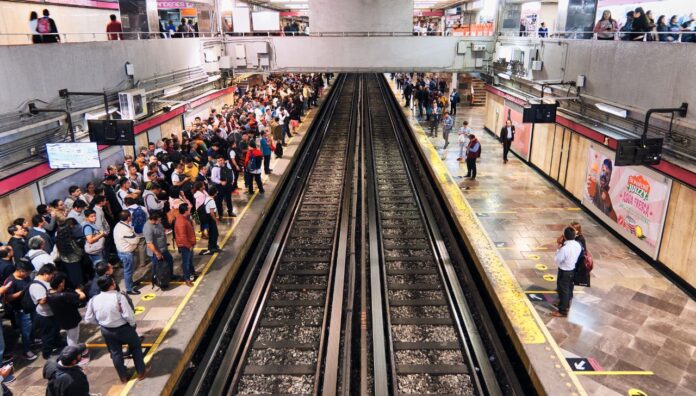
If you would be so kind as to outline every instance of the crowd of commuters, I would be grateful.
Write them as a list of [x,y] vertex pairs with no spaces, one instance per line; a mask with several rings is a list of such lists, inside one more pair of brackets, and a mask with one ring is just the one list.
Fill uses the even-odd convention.
[[597,22],[593,30],[598,40],[607,40],[646,41],[679,42],[696,42],[696,14],[685,16],[671,15],[673,16],[661,15],[656,19],[651,10],[645,11],[642,7],[638,7],[634,10],[627,12],[624,22],[620,25],[608,10],[603,11],[601,18]]
[[[234,94],[234,103],[210,111],[204,118],[198,117],[181,134],[150,143],[134,156],[125,155],[124,162],[108,166],[100,183],[69,187],[64,197],[38,206],[30,219],[18,218],[6,228],[10,236],[0,249],[0,292],[5,302],[5,317],[20,336],[23,360],[37,360],[36,348],[52,367],[45,369],[50,389],[56,388],[63,372],[79,371],[79,363],[89,356],[79,338],[79,327],[82,322],[98,325],[120,379],[126,383],[131,376],[124,364],[122,345],[128,345],[138,377],[144,377],[147,371],[136,330],[131,296],[140,294],[134,273],[137,266],[147,269],[146,279],[165,291],[171,281],[179,279],[191,287],[196,276],[193,260],[197,226],[208,246],[200,255],[210,255],[220,251],[218,225],[224,213],[235,218],[232,196],[243,186],[248,194],[254,194],[254,185],[263,194],[262,172],[271,174],[270,161],[272,153],[281,158],[286,139],[296,133],[303,114],[318,102],[326,80],[330,81],[331,75],[271,75],[262,85]],[[10,362],[14,357],[5,350],[4,339],[9,327],[0,332],[0,355]],[[181,272],[176,276],[170,246],[178,249]],[[123,291],[113,271],[122,265]],[[71,385],[85,387],[81,379]],[[11,375],[0,370],[7,382]],[[61,395],[82,394],[64,391]],[[57,361],[49,358],[60,353]]]

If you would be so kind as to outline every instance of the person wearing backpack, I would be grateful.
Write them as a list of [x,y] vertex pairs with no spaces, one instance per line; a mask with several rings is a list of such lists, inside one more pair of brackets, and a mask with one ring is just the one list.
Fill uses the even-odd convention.
[[[590,287],[590,273],[592,269],[592,257],[587,248],[586,240],[582,232],[582,228],[579,222],[574,221],[569,224],[576,232],[576,236],[575,240],[582,246],[582,253],[578,259],[574,277],[574,285]],[[570,299],[572,300],[573,296],[573,288],[571,287]]]
[[476,167],[476,160],[480,157],[481,153],[481,145],[477,139],[474,134],[469,134],[469,143],[467,147],[466,155],[467,175],[464,177],[470,177],[473,181],[476,177],[477,170]]
[[42,343],[42,355],[44,359],[48,359],[54,349],[62,347],[63,343],[60,336],[60,330],[58,323],[50,306],[47,298],[50,287],[50,283],[58,269],[53,264],[45,264],[38,272],[37,276],[30,284],[27,290],[22,297],[22,308],[24,312],[35,313],[34,318],[34,327],[40,336]]
[[212,167],[210,181],[218,189],[218,194],[215,199],[217,207],[223,213],[223,204],[227,204],[228,216],[233,217],[237,217],[233,210],[232,197],[232,188],[234,181],[234,173],[231,167],[222,155],[218,155],[216,158],[216,163],[214,167]]
[[170,282],[173,274],[173,258],[168,250],[166,233],[161,223],[161,215],[158,211],[150,214],[148,220],[143,229],[143,235],[145,239],[147,250],[147,254],[150,258],[152,263],[153,284],[163,289],[168,288]]
[[208,228],[208,246],[207,250],[200,252],[200,255],[210,255],[220,251],[218,244],[219,231],[218,230],[218,209],[216,203],[216,198],[218,194],[218,190],[215,186],[211,186],[208,190],[208,196],[199,209],[199,215],[203,212],[202,216],[206,217]]
[[85,221],[82,225],[82,228],[85,239],[85,244],[84,249],[91,261],[94,266],[99,262],[106,260],[104,252],[106,234],[96,222],[97,216],[94,210],[87,209],[85,212]]
[[249,149],[247,152],[245,160],[245,183],[248,190],[248,194],[250,195],[254,194],[253,183],[255,180],[260,194],[264,194],[264,191],[261,176],[262,169],[261,169],[263,157],[262,152],[257,147],[255,140],[251,140],[249,143]]
[[57,360],[51,359],[47,360],[43,369],[43,378],[48,380],[46,391],[46,396],[89,396],[89,381],[82,368],[80,362],[88,350],[85,344],[80,344],[73,346],[66,346],[60,353]]
[[60,38],[55,21],[51,18],[48,10],[44,8],[43,13],[43,17],[38,19],[36,29],[37,33],[41,35],[41,43],[55,43],[60,42]]

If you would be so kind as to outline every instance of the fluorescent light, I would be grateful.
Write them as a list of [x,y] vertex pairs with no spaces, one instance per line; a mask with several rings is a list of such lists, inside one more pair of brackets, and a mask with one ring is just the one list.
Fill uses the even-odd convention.
[[163,93],[165,97],[173,95],[183,90],[183,87],[181,86],[176,86],[174,87],[173,87],[165,89]]
[[497,75],[501,78],[508,80],[512,79],[511,78],[510,75],[503,73],[498,73]]
[[627,110],[620,108],[607,104],[599,102],[594,105],[600,110],[604,112],[618,116],[618,117],[627,118]]
[[286,4],[286,6],[285,7],[289,9],[308,9],[308,4]]

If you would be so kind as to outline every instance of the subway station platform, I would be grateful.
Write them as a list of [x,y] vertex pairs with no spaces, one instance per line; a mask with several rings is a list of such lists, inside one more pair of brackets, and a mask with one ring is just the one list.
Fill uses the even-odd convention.
[[[696,395],[696,303],[536,171],[511,153],[507,165],[502,161],[502,146],[495,136],[484,130],[485,107],[458,107],[449,146],[445,151],[441,128],[438,137],[427,137],[428,123],[415,117],[409,109],[402,106],[426,158],[461,232],[476,258],[477,265],[509,331],[514,333],[515,345],[537,388],[551,395],[571,394],[610,395]],[[591,274],[591,287],[577,287],[568,318],[553,318],[557,268],[553,260],[557,238],[571,221],[580,221],[595,266]],[[466,179],[466,164],[457,160],[459,150],[456,132],[466,119],[483,147],[476,180]],[[403,100],[392,83],[392,89],[403,106]]]
[[[261,196],[255,186],[254,195],[248,195],[241,180],[238,194],[232,195],[237,218],[224,216],[219,224],[221,252],[210,256],[197,255],[207,247],[207,240],[197,236],[198,241],[194,253],[194,265],[198,276],[192,288],[181,282],[172,282],[166,292],[145,281],[139,283],[140,295],[131,296],[135,307],[137,331],[141,337],[145,356],[145,363],[151,368],[145,380],[135,381],[135,374],[126,385],[120,382],[99,330],[96,326],[82,323],[80,327],[80,339],[87,343],[90,350],[90,361],[83,366],[89,380],[91,393],[105,395],[147,395],[170,394],[184,370],[214,313],[249,249],[249,244],[258,231],[263,217],[279,192],[278,188],[294,160],[294,156],[304,141],[306,131],[310,126],[318,108],[314,108],[306,113],[298,129],[299,134],[288,139],[283,158],[277,159],[274,154],[271,162],[272,174],[262,176],[265,193]],[[46,395],[46,380],[41,377],[45,359],[39,358],[27,366],[21,358],[16,360],[15,373],[17,380],[9,385],[15,395]],[[174,260],[174,274],[181,274],[180,255],[170,247]],[[149,266],[137,268],[134,278],[149,279]],[[124,289],[121,269],[116,269],[116,278]],[[126,358],[126,367],[133,369],[132,360]],[[20,356],[22,351],[16,350],[15,355]]]

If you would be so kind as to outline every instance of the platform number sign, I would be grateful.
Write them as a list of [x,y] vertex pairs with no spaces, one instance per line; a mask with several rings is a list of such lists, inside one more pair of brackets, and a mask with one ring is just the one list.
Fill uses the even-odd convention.
[[587,358],[565,358],[573,371],[596,371],[592,365]]

